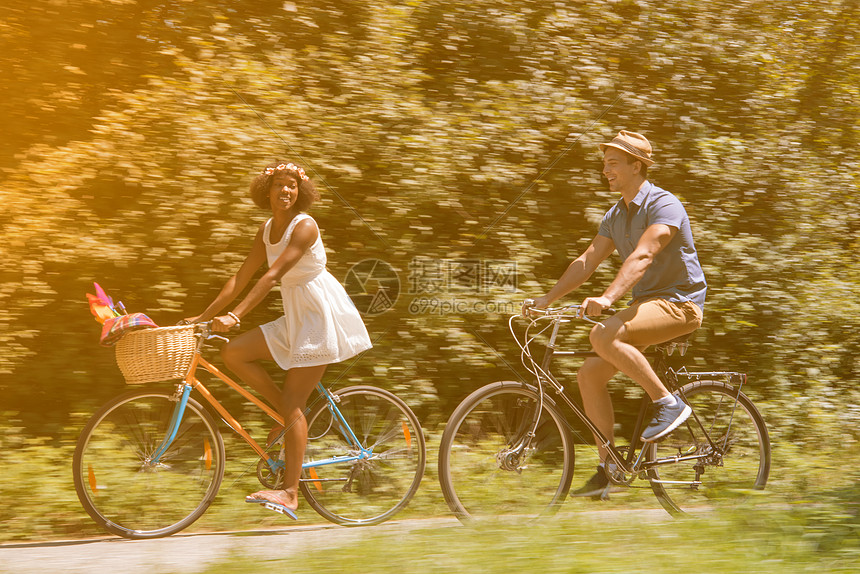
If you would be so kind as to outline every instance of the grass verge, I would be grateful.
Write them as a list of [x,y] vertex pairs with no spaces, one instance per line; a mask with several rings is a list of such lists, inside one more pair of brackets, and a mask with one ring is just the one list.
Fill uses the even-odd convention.
[[588,512],[564,510],[553,519],[527,524],[501,522],[471,527],[421,528],[396,537],[389,532],[368,530],[362,538],[339,547],[310,548],[289,559],[270,559],[237,555],[206,570],[208,574],[281,573],[300,563],[302,570],[320,572],[401,572],[405,573],[464,572],[499,573],[517,572],[566,573],[677,572],[732,573],[751,571],[764,573],[807,572],[857,572],[860,567],[860,551],[854,540],[842,539],[838,543],[822,546],[822,539],[810,532],[808,510],[796,509],[772,510],[761,506],[727,511],[706,518],[674,520],[667,517],[639,511],[621,512]]

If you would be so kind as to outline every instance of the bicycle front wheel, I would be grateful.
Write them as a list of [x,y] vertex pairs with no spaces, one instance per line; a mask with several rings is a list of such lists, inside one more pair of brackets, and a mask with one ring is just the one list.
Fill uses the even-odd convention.
[[[307,416],[308,436],[304,466],[299,486],[307,502],[316,512],[333,523],[348,526],[361,526],[378,524],[390,518],[406,506],[417,490],[424,473],[426,456],[425,440],[418,419],[404,402],[390,392],[372,386],[355,386],[331,393],[346,425],[335,415],[328,402],[323,401]],[[363,448],[366,456],[361,457]]]
[[490,384],[475,391],[455,409],[445,427],[439,451],[439,478],[444,496],[449,507],[462,522],[510,515],[532,517],[556,512],[569,491],[574,465],[573,443],[564,418],[548,397],[544,397],[543,409],[538,422],[539,395],[535,388],[516,382],[505,381]]
[[650,444],[646,456],[651,469],[648,474],[654,492],[663,507],[672,514],[690,513],[707,511],[726,503],[737,504],[753,491],[764,489],[769,474],[771,449],[767,429],[762,416],[748,397],[730,385],[717,381],[698,381],[683,386],[681,390],[695,414],[660,442]]
[[110,532],[127,538],[144,539],[167,536],[188,527],[205,512],[217,493],[224,473],[225,453],[222,438],[213,419],[197,401],[189,399],[175,438],[156,462],[151,459],[165,438],[176,406],[175,393],[161,390],[135,390],[117,397],[100,409],[90,420],[79,437],[74,454],[73,467],[75,489],[83,507],[96,522]]

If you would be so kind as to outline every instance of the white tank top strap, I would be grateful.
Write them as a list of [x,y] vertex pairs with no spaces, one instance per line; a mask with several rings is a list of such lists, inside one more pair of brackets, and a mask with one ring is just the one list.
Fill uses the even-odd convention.
[[[295,264],[281,279],[281,288],[300,284],[304,284],[320,275],[325,269],[327,258],[320,233],[316,240]],[[267,222],[264,230],[265,236],[265,243],[268,265],[273,265],[289,243],[289,239],[296,225],[307,218],[316,223],[310,215],[302,213],[295,216],[277,243],[269,243],[272,219]]]
[[284,242],[291,234],[297,224],[301,221],[308,218],[313,219],[311,216],[305,213],[299,213],[294,217],[281,237],[277,242],[273,243],[271,241],[271,227],[273,222],[273,218],[269,218],[264,225],[263,233],[264,235],[264,242],[268,245],[277,245]]
[[264,243],[269,244],[271,229],[273,218],[270,218],[264,223],[263,234]]
[[293,230],[298,223],[306,219],[312,219],[312,217],[305,213],[298,213],[293,219],[290,223],[285,233],[285,237],[290,235]]

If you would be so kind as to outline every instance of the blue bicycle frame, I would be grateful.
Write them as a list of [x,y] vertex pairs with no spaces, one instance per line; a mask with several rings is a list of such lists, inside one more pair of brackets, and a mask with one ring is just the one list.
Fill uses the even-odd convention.
[[[326,400],[328,409],[332,416],[332,422],[338,425],[340,432],[348,442],[356,448],[357,453],[348,455],[336,456],[322,460],[305,462],[302,466],[303,470],[326,465],[346,463],[370,459],[373,455],[373,448],[364,448],[337,406],[337,397],[333,395],[319,382],[316,387],[321,396]],[[165,437],[148,462],[152,465],[156,465],[175,439],[184,414],[189,396],[193,386],[187,382],[181,384],[177,392],[178,398]],[[266,460],[270,469],[274,474],[284,469],[284,464],[282,460],[270,457]]]

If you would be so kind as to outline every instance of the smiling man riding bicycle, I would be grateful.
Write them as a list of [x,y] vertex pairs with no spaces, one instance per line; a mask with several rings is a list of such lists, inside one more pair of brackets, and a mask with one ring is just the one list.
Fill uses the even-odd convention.
[[[585,252],[572,262],[553,288],[545,295],[534,300],[534,307],[544,308],[586,282],[602,261],[616,250],[624,261],[614,280],[600,296],[584,298],[582,305],[586,315],[598,316],[632,289],[631,305],[592,328],[589,339],[598,357],[586,359],[578,373],[578,382],[586,413],[606,437],[614,436],[614,412],[607,384],[619,370],[639,384],[654,402],[655,416],[641,436],[644,441],[657,441],[686,420],[691,408],[679,397],[668,392],[641,351],[648,347],[691,333],[701,325],[707,284],[695,248],[688,215],[677,197],[647,181],[648,166],[653,165],[651,144],[640,134],[623,130],[610,142],[599,146],[604,153],[603,172],[610,190],[621,194],[621,198],[604,216],[597,235]],[[608,451],[598,442],[600,466],[587,483],[572,494],[600,498],[608,497],[608,478],[603,470]]]

